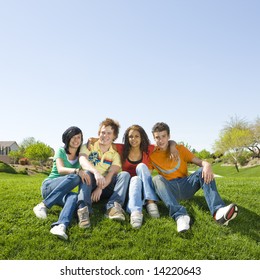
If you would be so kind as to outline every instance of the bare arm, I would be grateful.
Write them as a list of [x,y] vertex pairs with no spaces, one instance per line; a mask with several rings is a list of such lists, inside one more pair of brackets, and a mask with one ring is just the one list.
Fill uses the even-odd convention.
[[61,158],[57,158],[56,160],[56,164],[58,172],[61,175],[65,175],[77,173],[80,170],[73,168],[65,167],[64,164],[63,160]]
[[192,160],[192,163],[196,164],[198,166],[202,167],[202,177],[204,180],[206,184],[209,184],[213,179],[214,181],[214,175],[211,166],[211,164],[206,161],[202,161],[202,160],[196,157],[195,156]]

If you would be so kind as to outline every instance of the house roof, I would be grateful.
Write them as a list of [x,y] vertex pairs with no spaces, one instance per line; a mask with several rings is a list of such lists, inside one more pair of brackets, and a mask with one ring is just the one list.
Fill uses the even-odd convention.
[[0,141],[0,147],[9,147],[13,145],[14,144],[16,144],[18,146],[16,142],[17,141]]

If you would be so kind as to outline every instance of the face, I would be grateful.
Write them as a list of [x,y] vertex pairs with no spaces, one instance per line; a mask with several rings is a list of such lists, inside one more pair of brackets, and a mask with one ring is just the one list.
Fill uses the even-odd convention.
[[154,132],[153,135],[155,141],[157,146],[161,149],[164,150],[166,150],[168,146],[168,142],[170,138],[170,137],[167,133],[167,131],[163,131],[159,132]]
[[114,140],[115,137],[114,132],[114,131],[111,126],[102,126],[99,133],[99,143],[103,145],[111,145]]
[[80,133],[78,134],[73,136],[70,141],[69,145],[71,148],[75,148],[76,149],[81,145],[82,141],[82,134]]
[[130,130],[128,136],[129,142],[132,147],[140,147],[141,141],[141,136],[139,131],[135,130]]

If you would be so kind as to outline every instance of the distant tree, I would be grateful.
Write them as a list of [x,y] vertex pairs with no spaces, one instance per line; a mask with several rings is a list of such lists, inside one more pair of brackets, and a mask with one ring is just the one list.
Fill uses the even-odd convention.
[[18,163],[18,160],[23,156],[19,148],[18,150],[14,150],[10,151],[8,155],[11,159],[13,163]]
[[41,165],[49,159],[53,154],[53,149],[49,146],[39,141],[35,143],[28,146],[25,151],[25,157],[31,160],[35,160],[40,162]]
[[19,146],[21,151],[23,151],[23,153],[26,149],[28,147],[32,145],[37,143],[37,142],[34,137],[28,137],[24,139],[23,140],[20,144]]
[[201,150],[201,151],[196,153],[196,156],[201,159],[209,159],[211,157],[211,153],[205,149]]
[[226,155],[226,157],[230,157],[235,165],[237,171],[239,172],[238,165],[239,161],[245,149],[249,147],[252,142],[253,132],[249,124],[245,120],[234,117],[236,118],[231,118],[230,122],[228,122],[226,126],[221,130],[219,138],[214,145],[214,149],[216,153],[221,153]]

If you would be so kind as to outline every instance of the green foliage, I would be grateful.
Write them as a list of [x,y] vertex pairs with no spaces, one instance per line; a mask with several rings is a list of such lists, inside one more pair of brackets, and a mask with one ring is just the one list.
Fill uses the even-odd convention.
[[0,172],[2,172],[14,174],[16,173],[16,170],[14,168],[7,164],[1,161],[0,162]]
[[199,158],[203,160],[204,159],[209,159],[211,157],[211,153],[205,149],[201,150],[200,152],[196,152],[195,155]]
[[[91,217],[92,227],[85,230],[78,227],[76,218],[68,229],[69,241],[61,241],[49,233],[51,223],[56,222],[61,209],[57,206],[52,207],[48,213],[48,218],[44,220],[37,219],[31,209],[41,201],[40,190],[41,183],[47,177],[42,175],[32,176],[13,175],[0,173],[0,211],[2,218],[0,222],[0,259],[7,260],[116,260],[183,260],[258,260],[260,255],[259,240],[260,225],[259,220],[260,208],[259,203],[260,187],[260,177],[218,178],[217,181],[219,192],[226,203],[235,202],[239,205],[239,216],[226,227],[222,227],[215,223],[209,212],[201,189],[192,200],[182,202],[191,216],[193,223],[190,231],[184,234],[178,234],[176,230],[176,223],[169,217],[167,208],[160,202],[159,207],[161,219],[151,219],[144,210],[144,223],[140,230],[131,229],[128,216],[127,222],[119,223],[104,218],[104,202],[94,203],[94,213]],[[254,172],[260,173],[258,168]]]
[[48,158],[52,156],[52,151],[51,147],[41,142],[37,142],[37,143],[31,145],[26,148],[25,153],[25,157],[32,160],[37,160],[41,162],[44,162],[48,160]]

